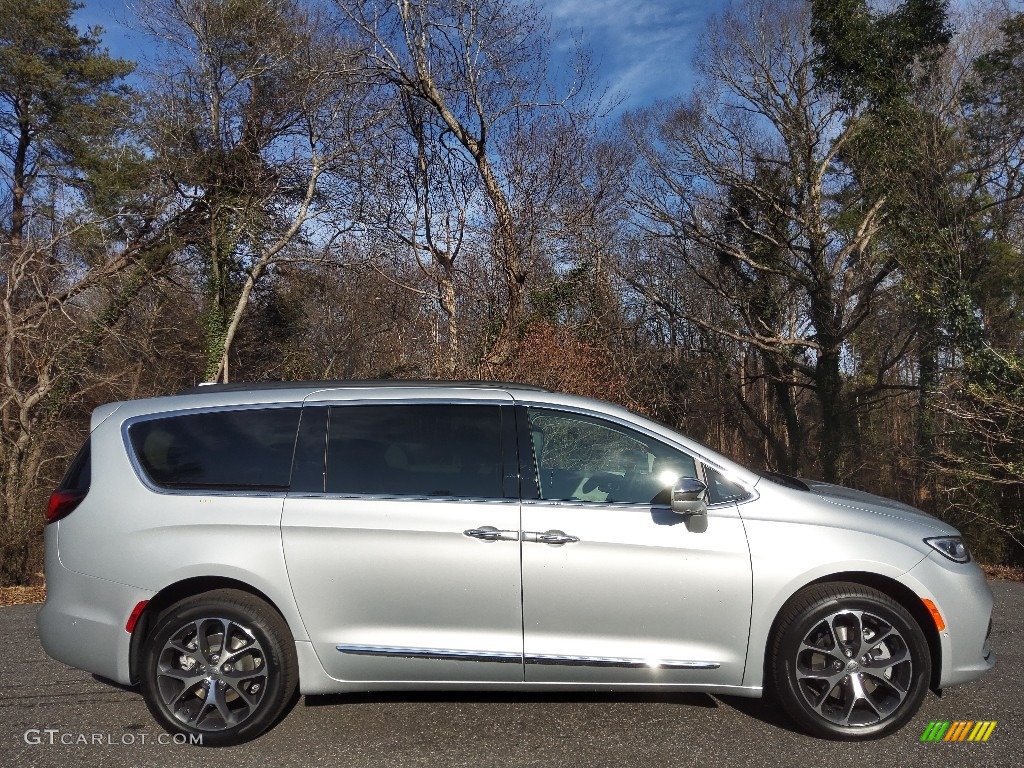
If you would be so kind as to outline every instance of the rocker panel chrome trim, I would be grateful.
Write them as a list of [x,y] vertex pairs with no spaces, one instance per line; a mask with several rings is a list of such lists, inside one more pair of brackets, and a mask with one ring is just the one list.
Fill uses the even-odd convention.
[[548,665],[587,666],[628,668],[681,669],[708,670],[720,668],[720,664],[715,662],[656,659],[643,659],[612,657],[598,657],[535,654],[525,657],[526,664]]
[[345,654],[440,660],[477,661],[504,663],[521,663],[541,665],[585,666],[632,668],[709,670],[719,668],[721,664],[716,662],[657,659],[646,659],[535,654],[525,656],[515,653],[363,645],[337,645],[335,649]]
[[505,663],[523,663],[523,654],[515,653],[419,648],[361,645],[337,645],[336,649],[341,652],[356,655],[443,660],[478,661]]

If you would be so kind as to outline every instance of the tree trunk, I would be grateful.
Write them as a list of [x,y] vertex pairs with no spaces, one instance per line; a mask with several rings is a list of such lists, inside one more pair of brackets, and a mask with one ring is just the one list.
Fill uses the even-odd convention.
[[788,382],[776,381],[773,385],[776,401],[781,411],[785,425],[787,438],[785,449],[780,455],[780,471],[787,474],[794,475],[800,474],[803,468],[803,433],[793,396],[793,388]]
[[13,248],[20,247],[24,234],[25,221],[26,217],[24,202],[27,186],[26,170],[28,151],[31,141],[28,120],[26,116],[29,107],[28,100],[23,97],[18,99],[19,130],[12,171],[12,198],[10,243]]
[[839,470],[845,438],[845,429],[842,398],[843,381],[840,366],[839,350],[834,346],[823,344],[815,371],[815,381],[821,410],[820,449],[822,478],[827,482],[834,483],[839,481]]
[[936,435],[935,414],[935,393],[938,382],[938,354],[937,331],[934,327],[934,323],[923,322],[925,329],[922,333],[924,337],[919,354],[918,409],[916,424],[917,462],[915,482],[915,499],[918,504],[925,503],[929,494],[927,487],[928,468],[935,456],[935,439]]
[[443,372],[446,377],[454,379],[458,377],[461,369],[460,358],[460,335],[456,310],[457,296],[454,281],[446,268],[445,275],[440,281],[439,303],[445,316],[447,337],[443,362]]

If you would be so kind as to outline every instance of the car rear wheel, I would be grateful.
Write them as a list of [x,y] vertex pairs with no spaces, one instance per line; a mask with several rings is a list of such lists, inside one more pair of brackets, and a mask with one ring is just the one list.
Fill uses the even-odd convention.
[[850,583],[814,585],[797,594],[780,614],[769,663],[773,689],[789,716],[812,734],[832,739],[853,740],[879,738],[899,729],[916,713],[926,694],[931,675],[931,659],[925,636],[914,618],[895,600],[872,588]]
[[298,679],[294,644],[286,623],[274,609],[250,594],[233,590],[217,590],[186,599],[162,612],[143,650],[141,684],[144,698],[153,716],[171,734],[182,734],[205,746],[225,746],[251,740],[271,727],[295,697]]

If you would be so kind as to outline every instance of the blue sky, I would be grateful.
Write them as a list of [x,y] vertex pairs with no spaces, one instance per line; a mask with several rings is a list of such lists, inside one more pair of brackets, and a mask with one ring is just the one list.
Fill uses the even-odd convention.
[[[658,98],[686,94],[692,84],[692,60],[696,43],[710,15],[721,10],[726,4],[725,0],[536,0],[551,17],[553,29],[563,40],[558,50],[568,51],[574,35],[590,50],[595,66],[599,91],[606,86],[611,94],[624,98],[620,110],[641,107]],[[75,17],[78,27],[100,25],[105,29],[104,40],[113,55],[137,60],[145,45],[144,37],[129,26],[133,13],[130,0],[84,0],[85,6]]]
[[74,15],[74,23],[81,29],[98,25],[104,28],[103,39],[112,55],[131,59],[137,59],[142,37],[139,33],[133,32],[124,24],[133,17],[133,11],[129,9],[130,0],[78,0],[85,5]]
[[693,84],[692,63],[696,45],[710,16],[723,10],[727,3],[723,0],[538,0],[552,17],[553,28],[564,36],[578,35],[582,43],[590,49],[600,81],[609,88],[610,94],[620,94],[625,100],[622,107],[626,109],[641,107],[659,98],[686,95]]

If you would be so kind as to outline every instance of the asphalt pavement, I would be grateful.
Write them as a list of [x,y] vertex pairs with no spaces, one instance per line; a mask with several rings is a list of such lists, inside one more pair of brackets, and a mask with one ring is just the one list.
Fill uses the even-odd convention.
[[[420,767],[554,766],[591,768],[633,766],[744,766],[914,768],[958,766],[1020,768],[1024,761],[1024,583],[995,581],[996,610],[994,626],[995,670],[980,681],[945,691],[941,697],[929,694],[921,710],[906,728],[886,739],[860,744],[828,742],[801,733],[766,701],[690,694],[678,695],[391,694],[302,698],[277,727],[257,740],[238,747],[215,749],[176,745],[152,720],[138,690],[115,687],[45,657],[35,628],[38,605],[0,607],[0,766],[53,766],[57,768],[157,766],[287,766]],[[921,742],[920,737],[931,721],[997,721],[988,743]]]

